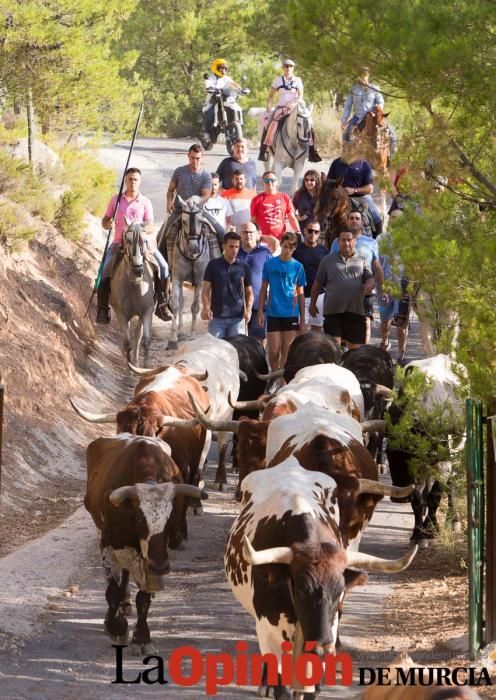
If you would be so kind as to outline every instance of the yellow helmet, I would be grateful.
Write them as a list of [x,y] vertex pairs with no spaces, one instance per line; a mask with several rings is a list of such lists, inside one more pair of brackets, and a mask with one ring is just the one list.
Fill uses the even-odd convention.
[[227,70],[228,65],[226,59],[216,58],[211,65],[211,70],[213,73],[219,77],[220,77],[224,74],[220,71],[220,67],[225,66]]

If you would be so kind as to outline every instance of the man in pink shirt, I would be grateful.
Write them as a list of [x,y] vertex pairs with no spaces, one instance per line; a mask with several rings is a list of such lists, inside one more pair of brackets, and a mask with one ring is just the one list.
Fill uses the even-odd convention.
[[278,181],[274,172],[268,171],[263,174],[264,192],[256,196],[251,202],[251,220],[258,225],[262,233],[261,240],[271,249],[273,253],[278,251],[280,238],[286,231],[286,217],[293,232],[299,232],[299,225],[291,199],[287,194],[278,192]]
[[[107,230],[114,228],[114,238],[108,249],[104,262],[101,282],[97,291],[98,309],[96,322],[105,324],[110,322],[109,306],[110,280],[112,268],[112,259],[116,250],[121,246],[123,233],[126,226],[126,221],[134,221],[145,224],[144,233],[153,234],[153,209],[150,200],[140,193],[141,177],[141,170],[132,167],[127,170],[125,176],[125,189],[114,217],[117,195],[113,196],[110,200],[102,220],[102,227]],[[160,278],[162,291],[167,295],[169,270],[167,264],[156,247],[153,236],[147,238],[147,243],[158,263],[160,268]]]

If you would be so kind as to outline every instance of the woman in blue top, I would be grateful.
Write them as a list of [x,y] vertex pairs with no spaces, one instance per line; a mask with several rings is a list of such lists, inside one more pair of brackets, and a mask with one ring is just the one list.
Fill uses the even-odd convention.
[[[258,324],[263,328],[265,321],[264,310],[266,306],[267,318],[267,336],[270,367],[272,371],[285,366],[289,347],[299,329],[304,332],[304,288],[306,281],[303,265],[297,261],[293,259],[292,255],[298,244],[298,236],[292,232],[288,232],[281,237],[281,255],[265,261],[262,274],[262,283],[259,295],[258,308]],[[266,305],[268,288],[269,290],[269,299]]]

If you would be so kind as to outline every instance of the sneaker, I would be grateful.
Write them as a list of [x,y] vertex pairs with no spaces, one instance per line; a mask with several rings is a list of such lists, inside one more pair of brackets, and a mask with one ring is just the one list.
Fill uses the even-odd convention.
[[99,308],[97,312],[96,323],[101,324],[109,324],[110,322],[110,310],[107,308]]
[[380,349],[386,352],[389,352],[391,348],[391,343],[389,340],[387,343],[381,342],[380,347]]

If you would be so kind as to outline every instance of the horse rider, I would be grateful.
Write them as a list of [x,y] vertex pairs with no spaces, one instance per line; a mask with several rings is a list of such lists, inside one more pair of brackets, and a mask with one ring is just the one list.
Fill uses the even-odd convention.
[[[357,78],[357,82],[352,88],[350,94],[346,97],[341,122],[341,127],[343,132],[343,142],[350,142],[351,131],[353,127],[362,121],[369,111],[373,111],[376,106],[384,107],[384,99],[377,85],[368,82],[370,73],[368,66],[360,69]],[[353,115],[350,120],[350,115],[353,110]]]
[[211,195],[212,185],[211,173],[202,167],[204,150],[200,143],[195,143],[188,149],[188,164],[176,168],[173,173],[168,188],[166,196],[166,212],[170,215],[158,234],[159,245],[166,255],[167,250],[166,246],[161,244],[162,239],[176,219],[181,215],[182,210],[176,194],[180,196],[185,201],[195,195],[200,197],[206,202]]
[[[114,217],[117,195],[112,196],[102,219],[102,226],[105,230],[114,229],[114,238],[107,251],[103,265],[102,276],[97,292],[98,308],[96,322],[102,324],[108,324],[110,320],[109,303],[110,281],[115,259],[115,253],[121,248],[123,234],[126,227],[126,221],[132,221],[144,224],[144,233],[153,235],[153,209],[150,200],[140,192],[141,179],[141,172],[138,168],[132,167],[125,172],[125,189]],[[162,320],[171,320],[172,317],[167,308],[167,302],[169,291],[169,268],[167,263],[156,246],[153,237],[145,238],[145,243],[154,257],[160,269],[160,283],[156,285],[157,303],[157,313]]]
[[[283,74],[277,77],[273,82],[268,96],[267,105],[268,121],[263,132],[258,160],[265,161],[267,153],[267,147],[272,145],[276,134],[279,120],[290,112],[292,108],[296,108],[297,103],[304,103],[303,96],[303,84],[301,78],[294,75],[295,62],[290,59],[285,59],[282,64]],[[310,122],[309,127],[309,153],[308,160],[311,162],[319,162],[322,160],[315,147],[314,140],[314,133]],[[278,99],[275,108],[272,108],[272,100],[277,93]]]
[[[226,60],[221,58],[216,58],[211,65],[210,73],[206,75],[204,83],[205,90],[211,89],[222,90],[226,89],[235,90],[242,90],[241,86],[234,81],[227,75],[228,69],[228,65]],[[214,121],[214,112],[215,96],[207,92],[207,96],[203,108],[203,124],[204,138],[207,142],[212,140],[212,129]],[[225,98],[227,103],[235,97],[233,96]]]

